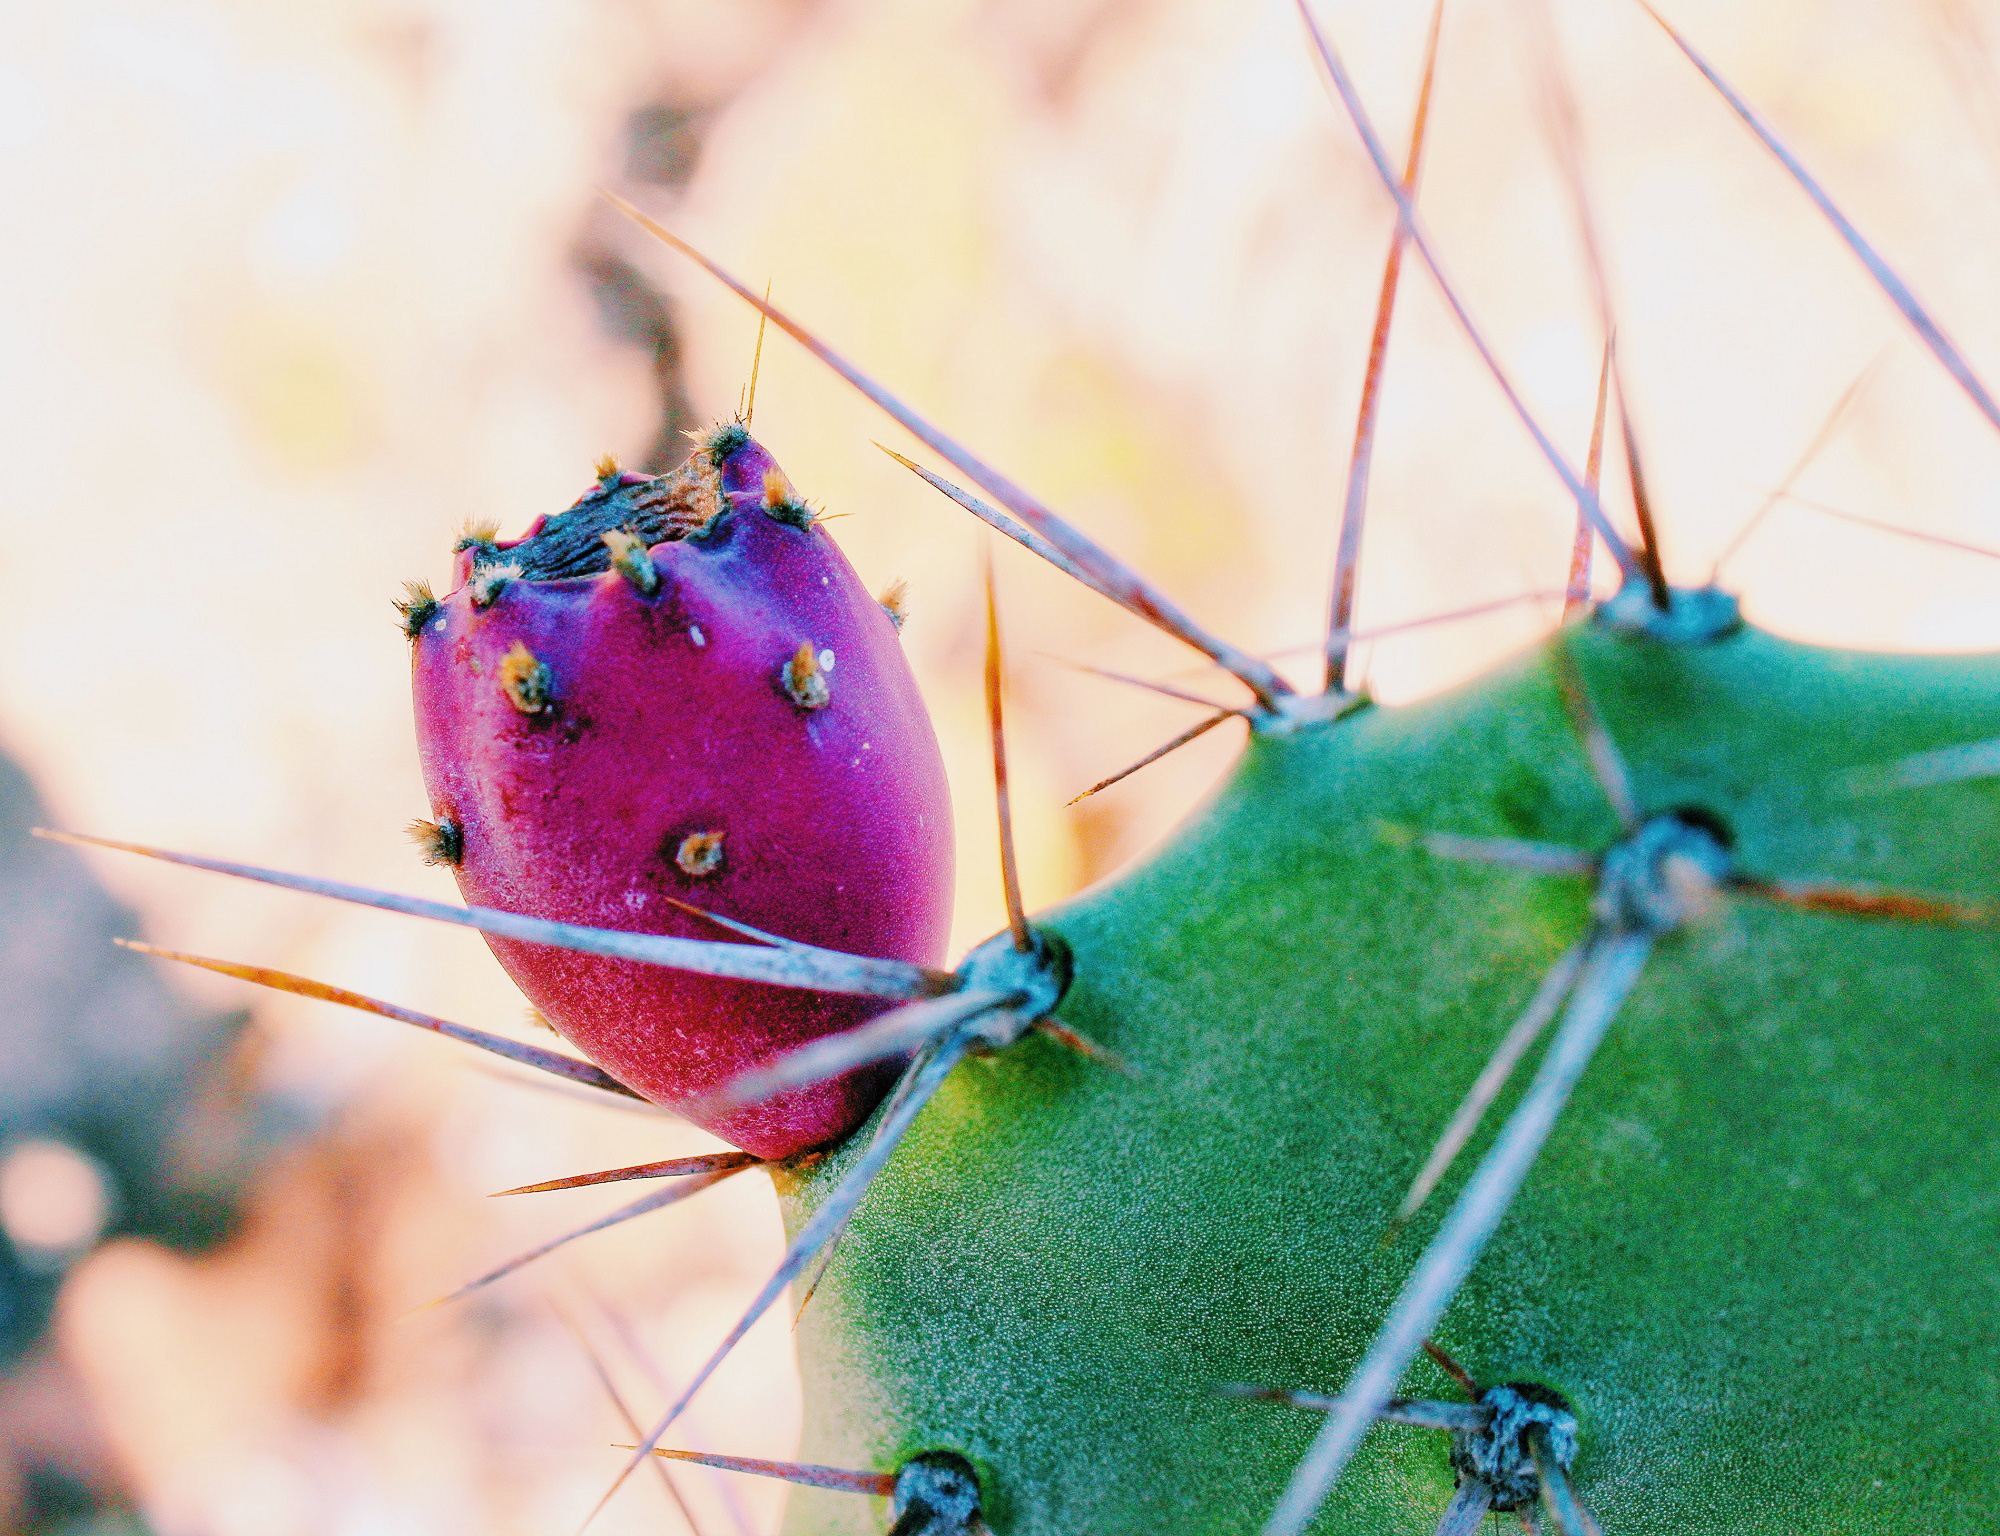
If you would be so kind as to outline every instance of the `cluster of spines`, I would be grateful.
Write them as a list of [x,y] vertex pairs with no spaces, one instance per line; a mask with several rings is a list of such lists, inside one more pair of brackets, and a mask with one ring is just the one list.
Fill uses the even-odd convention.
[[831,675],[834,653],[820,650],[811,640],[802,642],[779,670],[778,681],[781,692],[802,713],[809,713],[826,707],[831,701]]
[[532,652],[524,642],[517,640],[502,658],[497,673],[499,686],[513,708],[520,713],[531,717],[546,714],[554,704],[554,684],[551,669]]
[[742,420],[734,420],[720,424],[698,438],[699,451],[712,467],[720,469],[733,454],[751,441],[746,418]]
[[675,865],[692,880],[708,879],[721,871],[725,860],[725,833],[717,828],[688,833],[677,841],[673,857]]
[[777,521],[802,530],[813,528],[821,519],[821,515],[798,496],[781,470],[774,466],[767,470],[763,488],[763,504],[766,514]]
[[656,594],[661,584],[660,574],[643,539],[628,529],[611,529],[600,536],[609,553],[612,567],[641,597],[650,598]]
[[878,596],[877,601],[896,630],[900,632],[907,622],[909,614],[909,589],[907,580],[896,578]]
[[405,582],[405,596],[393,603],[402,630],[406,638],[414,641],[430,621],[437,615],[440,605],[428,581],[419,579]]
[[464,854],[464,833],[461,825],[448,816],[435,821],[421,818],[411,820],[406,830],[411,841],[417,844],[424,865],[454,867],[462,862]]

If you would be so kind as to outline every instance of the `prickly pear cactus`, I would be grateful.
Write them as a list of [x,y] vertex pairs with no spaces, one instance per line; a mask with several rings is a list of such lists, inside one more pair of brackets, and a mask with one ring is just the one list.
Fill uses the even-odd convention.
[[[1522,1194],[1432,1333],[1482,1386],[1531,1381],[1562,1394],[1577,1426],[1573,1478],[1607,1532],[1983,1531],[1999,1479],[1999,1145],[1991,1105],[2000,1084],[2000,953],[1979,912],[1877,904],[1876,887],[2000,899],[2000,799],[1984,784],[1867,795],[1866,768],[1978,734],[2000,734],[2000,660],[1886,657],[1810,650],[1745,628],[1704,644],[1663,642],[1591,621],[1453,696],[1257,736],[1217,798],[1143,867],[1037,921],[1070,943],[1076,975],[1059,1017],[1131,1061],[1137,1076],[1108,1073],[1045,1042],[1027,1043],[955,1074],[886,1169],[801,1325],[811,1461],[880,1466],[948,1446],[978,1466],[995,1530],[1250,1532],[1265,1518],[1323,1415],[1225,1395],[1230,1382],[1338,1392],[1461,1186],[1458,1176],[1386,1247],[1398,1202],[1482,1065],[1553,973],[1571,982],[1566,1030],[1616,1012]],[[1450,1431],[1389,1423],[1373,1429],[1312,1530],[1429,1532],[1455,1495]],[[1629,772],[1635,818],[1621,828],[1564,709],[1557,658],[1567,650]],[[808,1491],[793,1506],[792,1533],[879,1530],[851,1498]],[[1464,1400],[1449,1376],[1423,1362],[1391,1386],[1423,1398]],[[838,1160],[790,1182],[795,1222],[842,1173]],[[1464,1160],[1500,1149],[1482,1133]]]
[[[617,475],[516,543],[472,537],[452,596],[406,604],[433,822],[423,835],[475,904],[460,908],[180,854],[179,861],[477,929],[589,1063],[250,966],[200,964],[413,1022],[582,1084],[674,1103],[745,1148],[553,1181],[680,1180],[609,1219],[658,1208],[757,1162],[777,1183],[791,1238],[778,1271],[633,1450],[793,1482],[789,1536],[1137,1536],[1151,1532],[1467,1536],[1488,1521],[1567,1536],[1987,1533],[2000,1509],[2000,1036],[1999,657],[1898,657],[1813,649],[1745,625],[1726,593],[1670,587],[1628,422],[1635,542],[1605,516],[1596,473],[1614,367],[1607,342],[1596,442],[1578,474],[1523,404],[1439,265],[1413,205],[1437,26],[1405,170],[1391,166],[1332,47],[1305,18],[1331,82],[1398,209],[1338,546],[1323,687],[1310,692],[1205,629],[1160,591],[660,225],[625,211],[740,293],[994,500],[910,466],[976,517],[1207,657],[1250,695],[1187,734],[1240,715],[1250,743],[1215,797],[1142,866],[1050,913],[1023,911],[1010,857],[998,626],[989,587],[987,681],[1010,925],[947,973],[933,968],[947,862],[935,758],[889,628],[744,430],[725,427],[684,470],[655,481]],[[1405,253],[1432,277],[1578,510],[1565,624],[1538,648],[1450,695],[1392,710],[1348,689],[1346,671],[1379,372]],[[676,1450],[674,1425],[753,1323],[796,1287],[809,1421],[799,1463]],[[2000,409],[1943,331],[1727,84],[1680,46],[1783,162],[1996,429]],[[1591,603],[1594,548],[1618,567],[1615,591]]]

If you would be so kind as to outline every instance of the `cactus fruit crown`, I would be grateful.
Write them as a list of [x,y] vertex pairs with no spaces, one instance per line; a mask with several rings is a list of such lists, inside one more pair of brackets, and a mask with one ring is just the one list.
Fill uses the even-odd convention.
[[[1424,112],[1399,179],[1331,47],[1305,15],[1328,75],[1399,211],[1342,531],[1324,693],[1303,697],[673,234],[621,204],[870,396],[1000,505],[911,466],[963,507],[1234,674],[1252,697],[1182,736],[1245,717],[1249,745],[1213,799],[1142,865],[1032,921],[1021,907],[1007,827],[998,634],[989,585],[988,680],[1010,925],[949,973],[937,969],[950,865],[938,754],[896,643],[902,595],[874,604],[743,422],[721,427],[673,474],[647,479],[605,463],[588,494],[517,541],[470,529],[450,596],[413,584],[399,610],[413,643],[420,738],[436,820],[412,827],[426,860],[451,866],[471,905],[459,908],[179,854],[178,861],[480,929],[550,1023],[596,1065],[273,972],[195,962],[422,1025],[573,1080],[674,1105],[747,1149],[550,1182],[676,1178],[650,1210],[760,1162],[776,1181],[791,1240],[777,1273],[636,1450],[794,1481],[792,1536],[1187,1533],[1472,1533],[1489,1517],[1562,1536],[1990,1531],[2000,1482],[2000,1138],[1997,1134],[2000,852],[2000,657],[1896,657],[1807,647],[1746,626],[1725,593],[1670,588],[1634,455],[1636,549],[1603,516],[1594,469],[1578,476],[1520,403],[1444,277],[1411,201]],[[1405,246],[1425,263],[1580,510],[1569,623],[1483,680],[1409,707],[1378,708],[1344,687],[1375,383]],[[807,1435],[798,1464],[694,1454],[661,1443],[736,1341],[797,1280]],[[2000,411],[1946,336],[1741,99],[1669,33],[1808,192],[1996,427]],[[1618,592],[1588,605],[1593,542],[1620,566]]]

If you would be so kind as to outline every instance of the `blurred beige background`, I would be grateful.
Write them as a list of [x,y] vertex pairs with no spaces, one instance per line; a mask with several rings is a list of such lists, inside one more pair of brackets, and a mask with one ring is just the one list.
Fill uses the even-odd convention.
[[[443,578],[458,525],[488,516],[511,532],[576,495],[603,450],[643,465],[663,428],[732,414],[748,375],[755,316],[603,208],[598,183],[639,199],[1250,649],[1314,644],[1389,213],[1282,0],[373,0],[257,5],[225,0],[0,7],[0,743],[33,773],[57,823],[446,897],[400,830],[423,811],[391,599],[405,577]],[[618,1465],[621,1428],[556,1305],[590,1336],[644,1418],[705,1354],[780,1248],[774,1204],[753,1176],[567,1251],[454,1310],[416,1310],[494,1261],[630,1198],[600,1191],[488,1204],[485,1192],[539,1177],[703,1148],[691,1129],[533,1091],[396,1026],[186,975],[177,983],[206,1006],[256,1006],[271,1083],[325,1115],[323,1132],[276,1165],[242,1236],[198,1262],[114,1244],[73,1277],[58,1331],[149,1520],[173,1536],[569,1531]],[[1871,359],[1870,383],[1797,489],[1834,507],[2000,548],[2000,448],[1812,210],[1635,6],[1553,0],[1577,91],[1670,572],[1697,582]],[[1989,373],[2000,374],[2000,82],[1994,0],[1676,0],[1670,14],[1769,116]],[[1581,459],[1601,345],[1537,90],[1529,0],[1450,0],[1422,206],[1450,267],[1549,428]],[[1234,751],[1234,726],[1078,807],[1067,799],[1192,721],[1188,708],[1068,671],[1072,659],[1228,692],[1170,644],[1009,549],[999,557],[1012,666],[1016,810],[1031,905],[1052,902],[1145,849],[1200,797]],[[1360,620],[1378,626],[1560,584],[1573,514],[1414,269],[1391,352]],[[777,336],[765,349],[754,424],[872,585],[910,579],[908,646],[945,740],[961,825],[960,947],[1001,924],[977,696],[976,528],[870,445],[908,441]],[[94,865],[161,943],[289,968],[475,1024],[521,1030],[521,1004],[475,938],[109,858]],[[1905,541],[1781,505],[1724,571],[1758,623],[1825,642],[1950,650],[2000,645],[2000,562]],[[787,1455],[798,1416],[784,1318],[770,1318],[701,1400],[683,1438],[743,1455]],[[1400,156],[1428,10],[1418,0],[1326,0],[1319,9]],[[1459,680],[1552,622],[1547,602],[1385,640],[1363,656],[1375,691],[1402,700]],[[705,1532],[772,1530],[782,1497],[766,1485],[686,1475]],[[656,1486],[637,1480],[598,1529],[681,1529]]]

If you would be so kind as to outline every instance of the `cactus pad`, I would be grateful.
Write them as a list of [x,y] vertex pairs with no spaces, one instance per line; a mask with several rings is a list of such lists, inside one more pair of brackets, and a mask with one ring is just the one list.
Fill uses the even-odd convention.
[[[1444,698],[1257,739],[1215,801],[1144,866],[1038,920],[1073,946],[1077,978],[1059,1014],[1136,1064],[1128,1080],[1035,1041],[959,1072],[883,1175],[803,1322],[810,1458],[874,1466],[949,1447],[980,1467],[993,1529],[1006,1533],[1255,1531],[1316,1428],[1318,1414],[1224,1395],[1237,1381],[1336,1392],[1436,1226],[1440,1198],[1386,1247],[1387,1219],[1481,1064],[1561,954],[1591,929],[1593,878],[1466,858],[1488,838],[1602,853],[1620,841],[1544,653]],[[1436,1332],[1481,1382],[1541,1382],[1569,1399],[1581,1430],[1574,1473],[1607,1532],[1970,1532],[1988,1529],[2000,1407],[1996,1093],[2000,1091],[2000,957],[1982,905],[2000,901],[2000,799],[1988,785],[1871,794],[1868,767],[2000,727],[2000,662],[1817,651],[1749,630],[1705,646],[1668,646],[1586,625],[1567,641],[1646,814],[1688,807],[1728,831],[1737,888],[1658,943],[1519,1200]],[[1448,1436],[1388,1423],[1375,1429],[1312,1531],[1429,1533],[1454,1495]],[[801,1492],[788,1530],[796,1536],[879,1530],[854,1500]],[[803,1213],[842,1171],[838,1158],[794,1181],[787,1204]],[[1402,1387],[1420,1396],[1456,1395],[1448,1378],[1420,1360]],[[1892,911],[1883,888],[1938,896]]]

